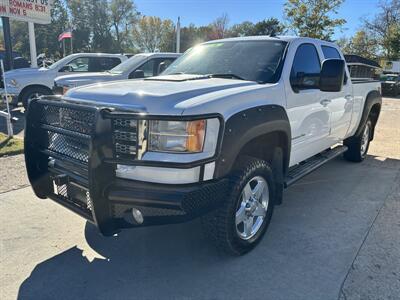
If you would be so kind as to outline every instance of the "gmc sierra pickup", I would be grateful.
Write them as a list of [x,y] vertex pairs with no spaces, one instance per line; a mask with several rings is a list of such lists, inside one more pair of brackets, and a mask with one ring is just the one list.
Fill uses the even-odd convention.
[[380,83],[373,81],[352,82],[341,52],[335,44],[315,39],[294,37],[247,37],[211,41],[192,48],[173,63],[159,77],[95,84],[71,89],[63,96],[44,96],[29,103],[25,136],[25,152],[27,172],[35,194],[40,198],[50,198],[94,223],[103,235],[112,235],[122,228],[181,222],[202,216],[204,229],[220,248],[231,254],[240,255],[252,250],[266,232],[275,206],[282,203],[283,190],[324,163],[341,154],[349,161],[361,162],[366,156],[381,109]]

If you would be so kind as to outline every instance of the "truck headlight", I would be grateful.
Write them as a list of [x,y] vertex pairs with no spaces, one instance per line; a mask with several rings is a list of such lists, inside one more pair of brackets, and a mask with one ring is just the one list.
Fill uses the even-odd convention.
[[149,125],[149,143],[148,150],[156,152],[194,153],[202,152],[203,150],[205,135],[207,124],[207,120],[183,121],[174,121],[152,120]]

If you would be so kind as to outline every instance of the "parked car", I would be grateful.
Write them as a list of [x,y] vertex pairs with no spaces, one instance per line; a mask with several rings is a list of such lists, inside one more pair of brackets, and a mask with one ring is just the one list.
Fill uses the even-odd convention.
[[342,154],[348,161],[361,162],[366,158],[370,142],[373,138],[381,107],[380,82],[360,80],[353,84],[343,56],[336,44],[315,39],[291,37],[243,37],[206,42],[188,51],[157,77],[95,84],[71,89],[63,97],[49,96],[32,101],[28,110],[25,140],[25,154],[28,177],[38,198],[50,198],[95,224],[104,235],[112,235],[122,228],[181,222],[202,216],[205,230],[220,248],[231,254],[240,255],[252,250],[264,235],[270,222],[275,205],[281,204],[284,189],[330,160]]
[[388,95],[397,96],[400,92],[400,75],[398,74],[385,74],[381,76],[382,95]]
[[7,71],[5,75],[8,95],[12,97],[12,104],[17,104],[21,101],[26,108],[28,102],[32,99],[44,95],[52,94],[52,89],[55,78],[63,74],[81,72],[83,73],[109,70],[128,59],[126,56],[118,54],[90,53],[78,53],[76,54],[72,54],[58,61],[47,68],[27,68]]
[[383,68],[384,73],[393,74],[393,73],[398,74],[400,74],[400,61],[385,61],[384,64],[384,70]]
[[63,94],[70,88],[94,83],[117,80],[141,78],[156,76],[173,62],[181,54],[173,53],[141,53],[143,54],[138,54],[132,57],[123,63],[110,70],[105,72],[89,73],[73,75],[67,75],[58,77],[55,79],[53,91],[56,94]]

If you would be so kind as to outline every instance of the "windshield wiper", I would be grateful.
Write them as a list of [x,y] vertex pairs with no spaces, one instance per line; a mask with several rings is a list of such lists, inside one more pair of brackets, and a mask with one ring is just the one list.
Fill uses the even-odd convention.
[[242,80],[248,81],[247,80],[235,74],[231,73],[218,73],[214,74],[208,74],[205,76],[207,76],[211,78],[228,78]]

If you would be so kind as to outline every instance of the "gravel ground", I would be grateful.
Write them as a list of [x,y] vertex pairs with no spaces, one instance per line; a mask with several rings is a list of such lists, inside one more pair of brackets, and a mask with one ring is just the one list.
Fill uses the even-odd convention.
[[2,157],[0,159],[0,193],[2,193],[13,190],[28,186],[29,184],[25,169],[24,155],[14,155],[16,156]]

